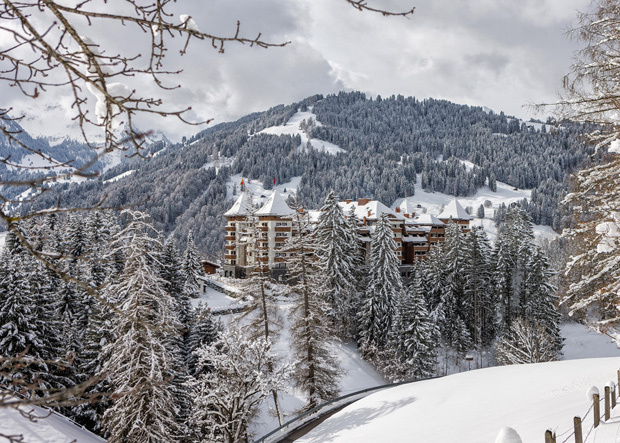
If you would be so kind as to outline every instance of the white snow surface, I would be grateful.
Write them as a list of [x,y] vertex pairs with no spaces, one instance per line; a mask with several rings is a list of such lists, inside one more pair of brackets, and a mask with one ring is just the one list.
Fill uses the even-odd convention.
[[195,308],[201,303],[205,304],[213,311],[230,308],[237,305],[241,302],[239,298],[234,298],[222,292],[220,292],[210,287],[206,287],[205,292],[201,293],[200,297],[190,299],[191,304]]
[[54,414],[48,416],[49,412],[39,407],[28,407],[22,406],[20,410],[27,412],[34,408],[36,417],[47,417],[39,419],[34,422],[29,420],[23,416],[16,410],[12,408],[0,408],[0,433],[16,436],[22,436],[22,440],[14,440],[32,443],[67,443],[71,442],[82,443],[97,443],[104,442],[105,440],[80,427],[62,415]]
[[309,111],[302,112],[300,111],[293,115],[285,125],[266,128],[259,132],[260,133],[276,135],[299,135],[301,138],[301,144],[298,149],[300,150],[305,149],[309,141],[312,148],[320,152],[324,152],[335,155],[341,152],[345,152],[347,151],[332,143],[322,140],[309,138],[305,131],[300,129],[300,123],[304,120],[308,121],[311,117],[315,122],[315,126],[322,126],[322,124],[316,120],[316,115]]
[[109,179],[104,181],[104,183],[110,183],[115,182],[132,174],[136,171],[134,170],[129,170]]
[[4,247],[6,235],[8,235],[7,234],[6,230],[5,232],[0,232],[0,250],[3,246]]
[[[563,361],[528,365],[520,365],[486,368],[387,389],[364,398],[338,412],[298,441],[298,443],[323,442],[377,442],[381,441],[418,442],[493,442],[504,427],[512,427],[524,442],[543,441],[546,429],[555,430],[558,436],[572,433],[574,415],[584,416],[590,405],[585,395],[590,386],[603,386],[611,378],[615,377],[620,366],[620,357]],[[585,431],[591,426],[591,415],[584,422]]]

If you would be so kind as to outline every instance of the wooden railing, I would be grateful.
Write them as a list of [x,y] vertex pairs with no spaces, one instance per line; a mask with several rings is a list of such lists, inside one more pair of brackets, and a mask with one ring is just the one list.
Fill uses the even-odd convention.
[[[587,442],[593,430],[597,428],[600,424],[602,419],[605,421],[609,421],[611,417],[611,410],[616,406],[620,393],[620,369],[617,374],[618,382],[608,384],[604,389],[604,396],[601,398],[598,388],[592,395],[592,404],[583,416],[574,416],[572,432],[565,439],[564,436],[569,433],[571,429],[557,436],[555,432],[548,430],[545,433],[545,443],[568,443],[573,436],[575,443],[583,443]],[[583,427],[583,423],[592,411],[592,423],[584,437]],[[603,402],[603,412],[601,415],[601,404]],[[564,438],[563,440],[559,440],[559,438]]]

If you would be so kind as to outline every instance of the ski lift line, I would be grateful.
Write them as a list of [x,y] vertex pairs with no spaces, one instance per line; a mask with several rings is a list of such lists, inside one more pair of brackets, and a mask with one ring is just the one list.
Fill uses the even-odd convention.
[[[281,426],[275,429],[253,442],[255,443],[277,443],[282,441],[292,433],[338,408],[346,406],[364,397],[371,392],[413,383],[445,377],[443,376],[436,376],[427,378],[405,381],[391,384],[387,384],[364,389],[337,398],[317,406],[288,421]],[[322,412],[311,418],[309,417],[317,412]],[[282,431],[287,431],[284,435]],[[292,424],[296,426],[291,428]]]

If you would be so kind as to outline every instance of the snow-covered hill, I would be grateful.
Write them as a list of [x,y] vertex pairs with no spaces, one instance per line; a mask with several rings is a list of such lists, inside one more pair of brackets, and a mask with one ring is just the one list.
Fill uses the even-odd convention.
[[[517,431],[523,442],[543,441],[546,429],[555,431],[560,442],[572,432],[574,416],[584,416],[591,404],[586,394],[591,385],[601,389],[610,381],[617,381],[617,372],[620,367],[620,357],[613,357],[487,368],[401,386],[379,392],[357,401],[331,417],[297,442],[302,443],[336,442],[341,443],[388,442],[493,442],[502,428],[511,427]],[[584,431],[589,430],[591,424],[591,414],[584,422]]]
[[307,111],[300,111],[293,115],[285,125],[266,128],[259,132],[260,133],[275,135],[299,135],[302,142],[298,149],[302,150],[310,147],[315,150],[333,155],[346,151],[340,147],[332,143],[322,140],[314,138],[310,138],[301,126],[303,122],[313,121],[316,126],[323,126],[317,119],[316,115],[312,113],[311,108]]

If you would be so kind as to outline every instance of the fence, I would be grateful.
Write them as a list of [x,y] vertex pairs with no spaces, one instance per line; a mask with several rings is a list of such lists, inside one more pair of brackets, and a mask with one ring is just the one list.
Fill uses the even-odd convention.
[[[583,417],[577,416],[574,417],[574,427],[557,436],[554,431],[548,430],[545,433],[545,443],[558,443],[558,439],[563,437],[570,432],[561,443],[567,443],[574,436],[574,443],[583,443],[587,442],[593,430],[597,428],[600,424],[602,419],[607,422],[611,417],[611,410],[616,406],[620,393],[620,369],[617,374],[618,382],[610,386],[605,386],[604,391],[604,395],[602,398],[598,392],[592,393],[592,404]],[[592,423],[584,437],[583,428],[583,423],[592,411]],[[604,402],[603,408],[603,413],[601,416],[601,402]]]

